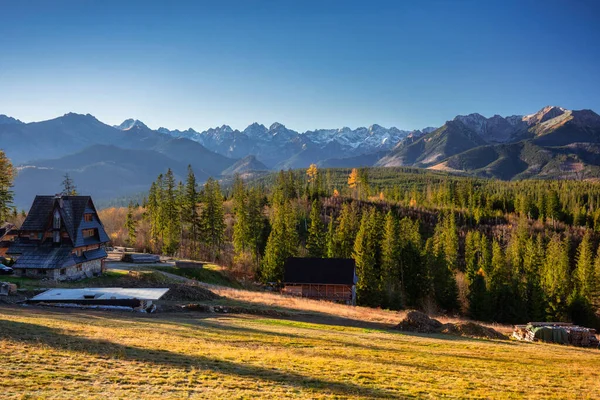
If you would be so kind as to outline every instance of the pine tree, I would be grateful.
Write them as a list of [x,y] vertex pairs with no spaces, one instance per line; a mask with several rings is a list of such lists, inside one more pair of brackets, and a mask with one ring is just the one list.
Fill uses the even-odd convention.
[[309,256],[319,258],[325,257],[326,253],[326,235],[324,231],[324,226],[320,217],[320,212],[321,206],[318,200],[314,200],[312,204],[310,215],[310,226],[308,231],[308,235],[306,247],[308,251]]
[[381,248],[381,278],[385,304],[388,307],[396,309],[400,308],[402,304],[402,293],[401,286],[403,282],[403,273],[400,260],[400,236],[398,220],[390,210],[385,217],[384,233]]
[[209,256],[214,260],[219,257],[221,248],[224,238],[225,224],[224,217],[223,198],[219,183],[210,177],[205,184],[202,198],[203,208],[200,217],[200,224],[204,241],[207,245],[209,250]]
[[171,169],[168,170],[164,178],[164,188],[162,202],[160,203],[160,207],[162,219],[163,233],[163,251],[165,254],[172,255],[176,252],[179,246],[180,234],[180,214],[178,204],[178,192],[176,187],[176,183],[174,175]]
[[431,282],[422,254],[422,240],[419,231],[419,222],[405,217],[399,223],[399,240],[400,246],[399,265],[402,284],[404,303],[408,306],[418,306],[421,301],[425,299],[430,292]]
[[357,302],[362,305],[373,306],[377,306],[381,304],[380,287],[380,276],[378,272],[379,267],[378,263],[379,243],[377,242],[378,236],[377,230],[380,229],[376,226],[377,218],[375,209],[369,209],[363,213],[358,233],[356,237],[353,254],[356,265],[356,271],[358,278],[358,282],[356,286]]
[[136,245],[136,236],[137,222],[134,217],[134,207],[131,201],[128,206],[128,213],[127,211],[125,226],[127,230],[128,234],[128,245],[132,247]]
[[551,238],[546,249],[546,255],[541,275],[541,285],[548,300],[548,308],[547,312],[551,318],[560,320],[566,317],[566,311],[568,291],[569,275],[569,239],[561,240],[560,234],[556,233]]
[[358,232],[360,220],[359,219],[358,210],[354,202],[353,204],[343,204],[342,207],[338,225],[334,237],[334,257],[341,258],[351,258],[356,236]]
[[333,258],[335,253],[334,234],[335,236],[334,223],[334,219],[333,214],[332,214],[329,219],[327,234],[326,239],[326,254],[327,258]]
[[262,281],[280,283],[283,278],[283,267],[287,258],[295,256],[297,252],[298,239],[296,223],[296,215],[288,201],[280,205],[274,205],[274,212],[271,232],[267,241],[264,257],[262,261]]
[[197,205],[199,198],[199,194],[197,190],[197,184],[195,176],[190,164],[188,167],[188,172],[182,202],[183,223],[187,227],[191,244],[190,249],[190,253],[193,258],[197,256],[197,248],[199,239],[200,221]]
[[158,187],[156,182],[153,182],[151,185],[148,196],[146,215],[150,223],[150,241],[153,251],[157,252],[160,235],[159,216],[159,200]]
[[592,301],[594,289],[596,287],[594,265],[593,256],[594,258],[591,242],[591,234],[587,230],[577,250],[576,261],[576,267],[574,271],[574,277],[575,289],[578,293],[580,295],[588,301]]
[[12,187],[15,174],[15,170],[10,161],[2,150],[0,150],[0,223],[1,223],[7,220],[9,216],[13,199],[13,193],[11,189]]
[[235,217],[235,220],[233,228],[233,244],[236,255],[239,255],[247,251],[250,245],[250,233],[248,205],[248,196],[242,180],[238,173],[234,178],[233,191],[233,209]]
[[62,182],[63,189],[61,193],[62,195],[67,196],[76,196],[77,192],[76,187],[72,179],[69,174],[70,173],[66,173],[63,177],[64,179]]

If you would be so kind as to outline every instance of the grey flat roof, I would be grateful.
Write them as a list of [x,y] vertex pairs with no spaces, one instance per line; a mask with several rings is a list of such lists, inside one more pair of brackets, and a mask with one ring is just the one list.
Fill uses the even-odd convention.
[[127,299],[150,300],[158,300],[168,292],[169,288],[88,288],[66,289],[57,288],[59,289],[50,289],[32,298],[31,301],[51,301],[62,300],[66,301],[79,300],[122,300]]

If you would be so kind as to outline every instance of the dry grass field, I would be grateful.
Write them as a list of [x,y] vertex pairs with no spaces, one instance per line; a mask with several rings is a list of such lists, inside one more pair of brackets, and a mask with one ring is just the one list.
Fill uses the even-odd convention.
[[0,306],[0,391],[3,399],[72,398],[146,399],[159,398],[390,398],[600,398],[600,352],[556,345],[470,339],[443,335],[404,334],[393,330],[345,326],[332,323],[311,323],[294,320],[219,314],[179,313],[146,315],[126,313],[51,309],[34,307]]

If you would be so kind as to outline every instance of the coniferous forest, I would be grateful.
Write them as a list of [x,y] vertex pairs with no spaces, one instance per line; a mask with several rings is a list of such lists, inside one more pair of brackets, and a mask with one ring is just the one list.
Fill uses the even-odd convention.
[[[277,287],[283,276],[283,264],[288,257],[352,257],[357,264],[357,300],[360,305],[393,309],[416,308],[431,312],[465,315],[477,320],[514,323],[536,320],[562,320],[598,326],[597,314],[600,304],[600,184],[589,181],[525,180],[512,182],[465,177],[409,168],[321,169],[313,165],[307,170],[292,170],[223,182],[211,179],[199,185],[190,167],[186,182],[177,182],[171,170],[158,176],[141,204],[130,204],[127,209],[106,209],[100,213],[114,244],[180,257],[213,261],[228,266],[234,275]],[[3,219],[18,216],[10,210],[10,179],[6,178],[1,187]],[[10,162],[3,160],[3,169],[10,171]]]
[[540,320],[563,320],[595,325],[600,298],[600,185],[594,182],[566,181],[503,181],[471,178],[407,168],[385,168],[320,170],[314,164],[307,170],[282,171],[244,180],[238,176],[230,182],[219,182],[211,179],[199,187],[190,168],[186,182],[176,182],[171,171],[157,178],[143,204],[129,205],[123,238],[131,245],[166,254],[214,261],[227,265],[236,275],[276,286],[283,276],[283,264],[288,257],[350,257],[355,260],[358,274],[357,296],[359,304],[392,309],[417,308],[432,312],[466,315],[478,320],[512,323]]

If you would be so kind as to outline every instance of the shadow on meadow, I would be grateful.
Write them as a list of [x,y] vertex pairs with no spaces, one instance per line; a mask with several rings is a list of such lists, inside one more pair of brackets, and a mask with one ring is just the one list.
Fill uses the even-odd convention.
[[302,389],[311,389],[342,396],[357,395],[362,397],[377,398],[391,398],[394,394],[384,390],[365,387],[351,383],[326,380],[273,369],[211,358],[198,355],[187,355],[164,350],[153,350],[120,344],[106,340],[93,339],[70,335],[58,329],[36,324],[0,319],[0,340],[5,340],[23,343],[28,345],[48,347],[58,350],[74,351],[93,356],[162,365],[183,369],[194,368],[202,370],[210,370],[216,373],[263,380],[276,384],[290,385]]

